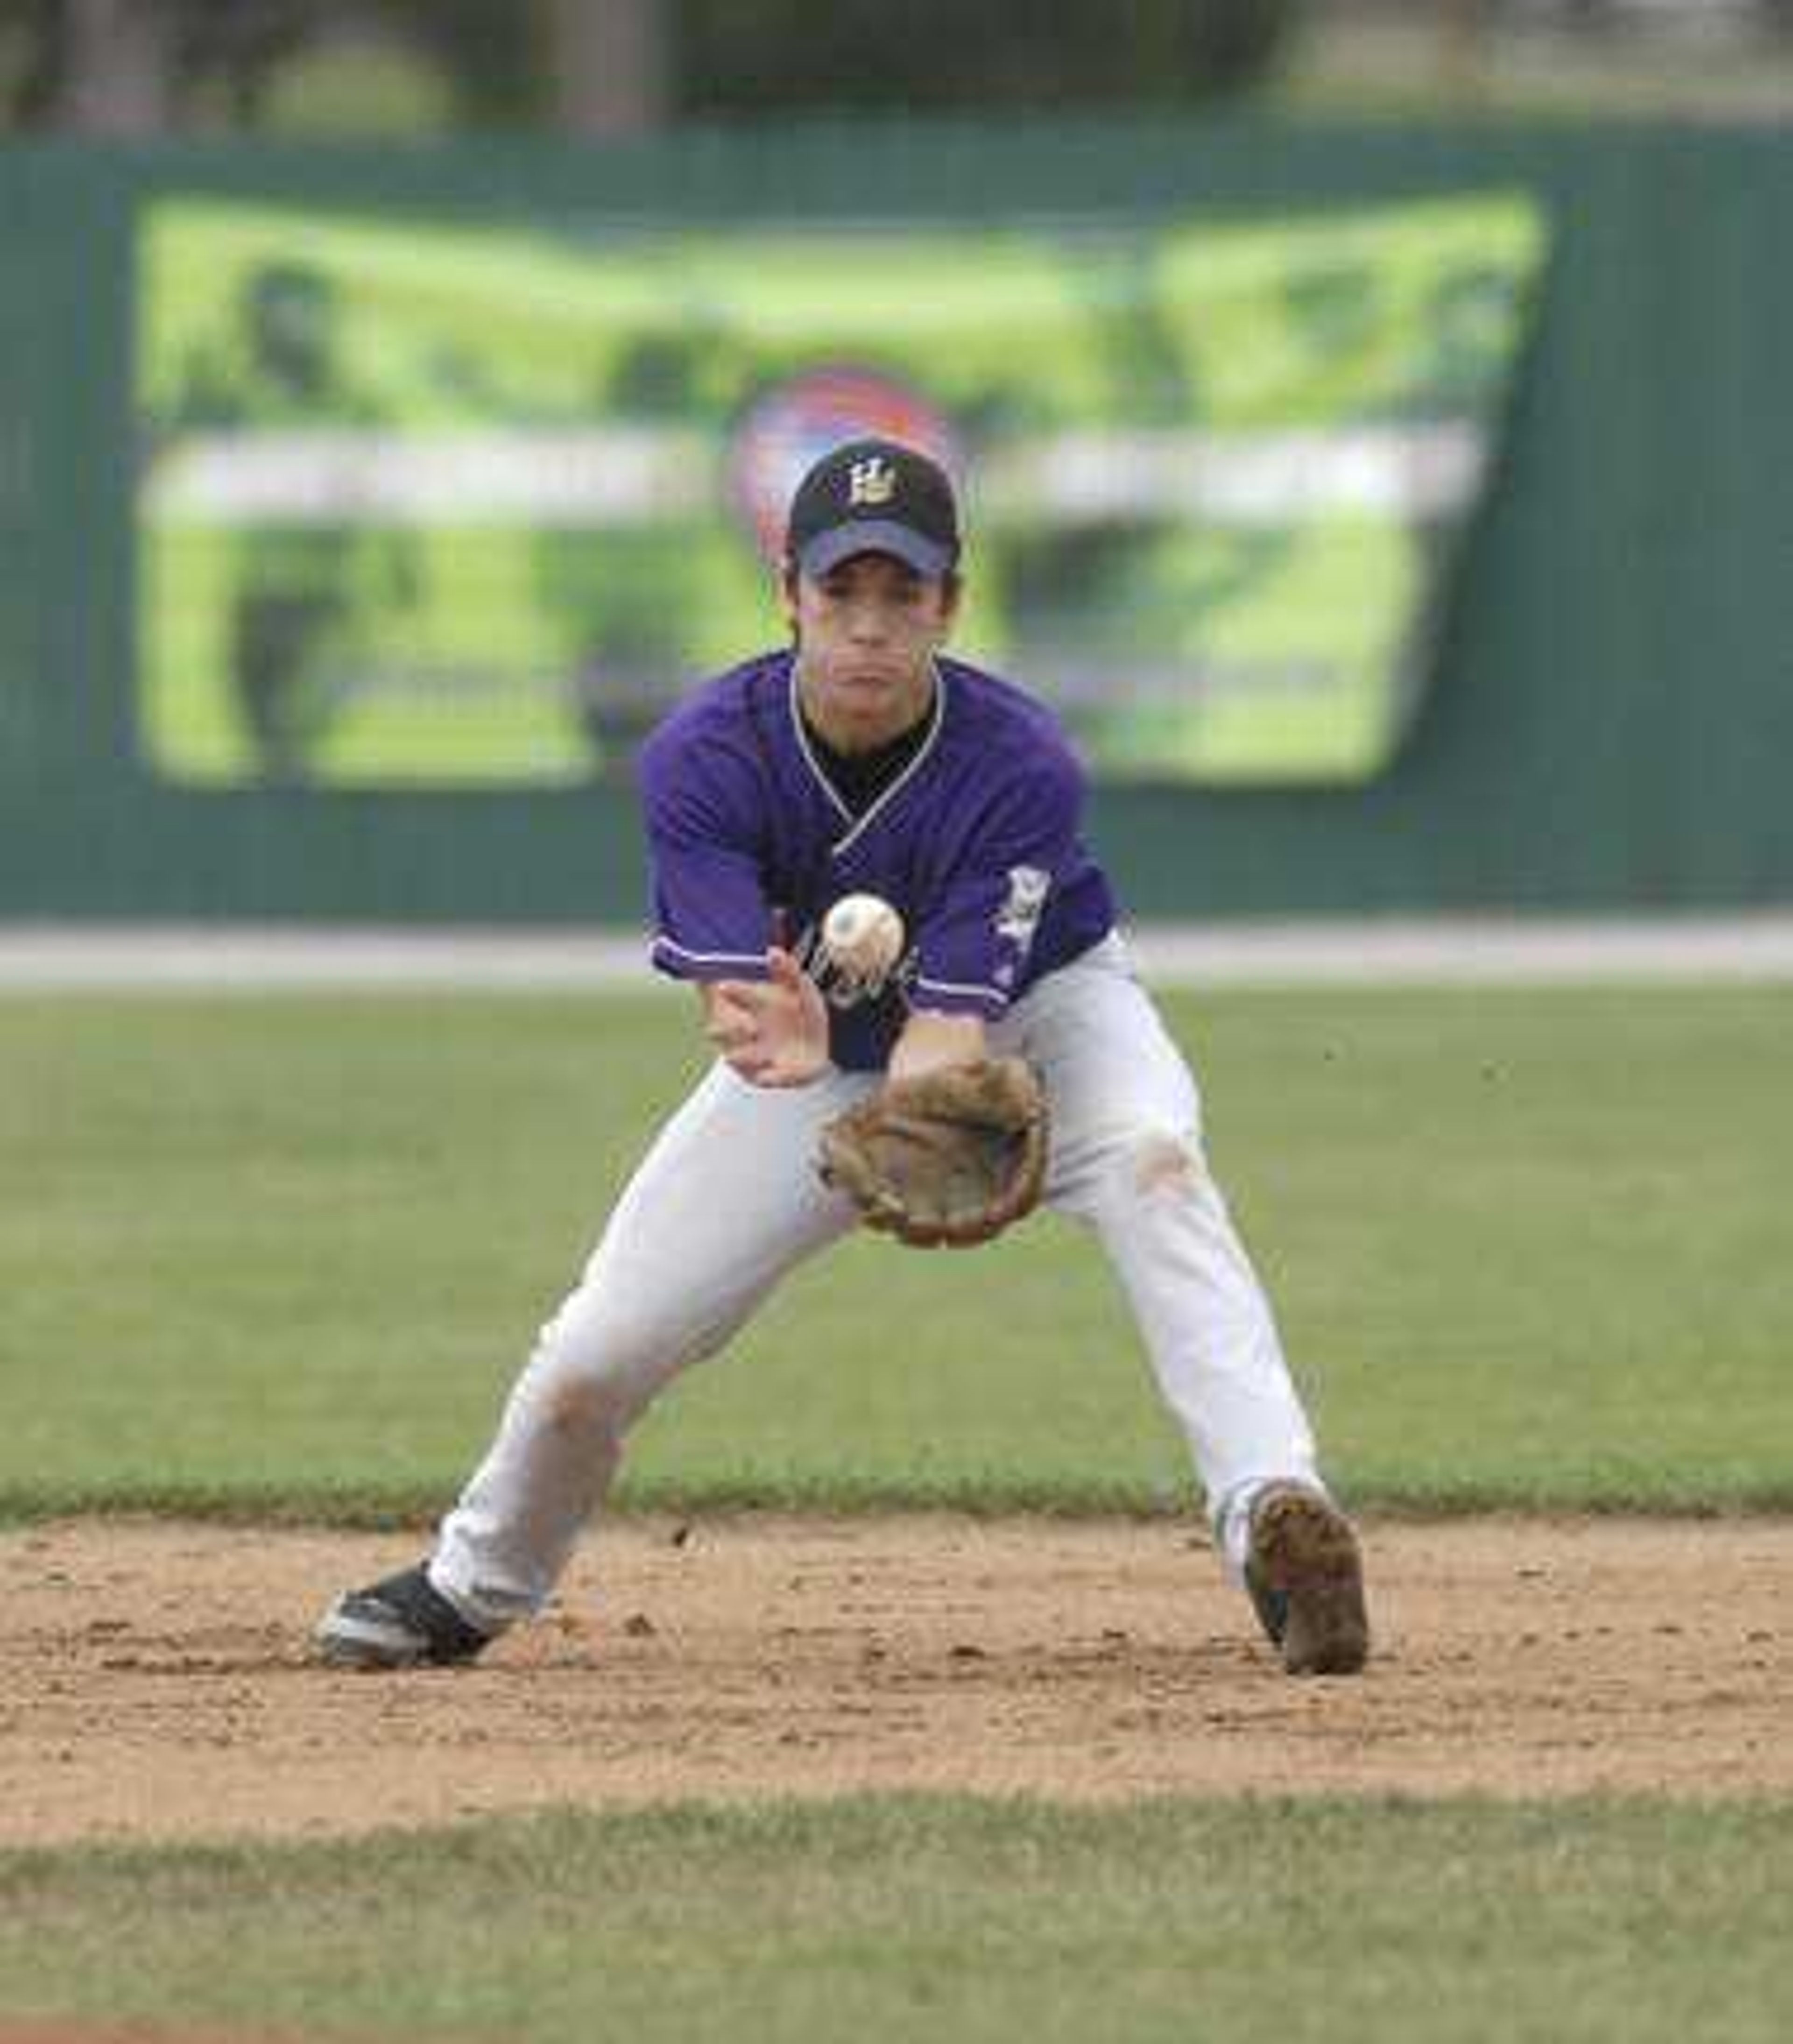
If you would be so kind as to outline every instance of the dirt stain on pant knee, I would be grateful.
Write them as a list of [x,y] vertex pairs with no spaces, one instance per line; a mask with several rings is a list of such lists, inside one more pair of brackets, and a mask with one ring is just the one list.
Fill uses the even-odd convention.
[[574,1434],[586,1432],[603,1421],[605,1401],[603,1386],[586,1378],[558,1385],[549,1394],[545,1411],[548,1424],[557,1431]]
[[1200,1158],[1194,1144],[1188,1139],[1169,1134],[1155,1134],[1141,1140],[1134,1149],[1131,1162],[1134,1190],[1142,1198],[1191,1190],[1196,1183],[1200,1170]]

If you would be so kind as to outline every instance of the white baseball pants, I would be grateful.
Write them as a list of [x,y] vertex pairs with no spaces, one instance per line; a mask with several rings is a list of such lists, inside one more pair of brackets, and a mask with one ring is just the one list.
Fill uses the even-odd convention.
[[[441,1527],[430,1579],[473,1623],[493,1631],[540,1609],[613,1478],[630,1428],[675,1374],[721,1348],[793,1267],[856,1225],[854,1209],[820,1181],[813,1165],[821,1125],[874,1085],[876,1075],[831,1072],[802,1089],[758,1089],[719,1062],[663,1128],[618,1202],[578,1285],[544,1329],[507,1404],[495,1442]],[[1204,1157],[1198,1089],[1188,1066],[1113,938],[1035,986],[989,1033],[993,1051],[1026,1055],[1042,1075],[1053,1117],[1048,1202],[1095,1229],[1128,1297],[1162,1394],[1184,1433],[1231,1573],[1240,1572],[1250,1498],[1265,1481],[1292,1477],[1318,1485],[1312,1436],[1287,1368],[1270,1308]]]

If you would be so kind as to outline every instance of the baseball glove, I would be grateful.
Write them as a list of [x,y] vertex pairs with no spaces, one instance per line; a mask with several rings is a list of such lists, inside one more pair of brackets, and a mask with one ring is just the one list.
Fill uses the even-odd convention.
[[951,1066],[889,1082],[822,1130],[818,1167],[824,1181],[845,1192],[858,1206],[864,1224],[915,1246],[971,1247],[989,1240],[1034,1208],[1042,1190],[1046,1164],[1047,1121],[1045,1097],[1032,1068],[1019,1058],[1005,1058]]

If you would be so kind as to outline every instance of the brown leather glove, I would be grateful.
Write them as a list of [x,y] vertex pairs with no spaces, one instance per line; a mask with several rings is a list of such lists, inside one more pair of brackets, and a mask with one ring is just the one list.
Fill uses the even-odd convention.
[[860,1104],[829,1123],[822,1132],[818,1167],[825,1181],[843,1190],[858,1204],[865,1224],[915,1246],[970,1247],[989,1240],[1034,1208],[1043,1189],[1047,1155],[1047,1116],[1045,1097],[1033,1069],[1017,1057],[948,1066],[885,1083]]

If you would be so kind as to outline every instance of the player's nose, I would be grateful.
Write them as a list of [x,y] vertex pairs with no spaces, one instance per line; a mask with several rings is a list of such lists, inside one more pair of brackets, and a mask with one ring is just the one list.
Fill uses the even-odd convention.
[[848,617],[849,635],[855,644],[866,645],[881,644],[889,636],[889,617],[884,606],[870,602],[854,605]]

